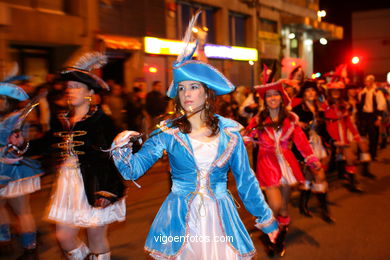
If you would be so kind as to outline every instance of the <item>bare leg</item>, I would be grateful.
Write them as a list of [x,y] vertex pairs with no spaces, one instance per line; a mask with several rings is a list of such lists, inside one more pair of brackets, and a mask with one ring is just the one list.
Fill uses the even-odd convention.
[[6,208],[5,207],[7,200],[6,198],[0,198],[0,242],[7,242],[11,241],[10,225],[10,221],[8,212]]
[[275,217],[277,217],[280,213],[282,206],[282,195],[281,191],[279,187],[268,187],[265,191],[267,198],[267,200],[268,204],[272,210]]
[[7,200],[6,198],[0,198],[0,225],[7,224],[9,225],[10,222],[9,215],[6,208],[5,207]]
[[32,215],[31,210],[29,196],[29,194],[17,197],[8,199],[9,204],[12,208],[16,215],[18,215],[21,232],[22,233],[36,232],[36,228],[35,221]]
[[30,202],[29,198],[29,194],[24,195],[13,198],[8,199],[9,204],[18,218],[21,234],[21,242],[26,254],[36,254],[36,226],[34,218],[31,212]]
[[101,226],[87,229],[88,239],[88,244],[90,249],[93,254],[103,254],[109,252],[110,249],[107,237],[107,225],[103,226]]
[[81,243],[81,242],[77,236],[79,231],[79,228],[61,224],[57,224],[56,227],[56,236],[59,242],[62,249],[68,252],[73,250],[79,247]]
[[282,196],[282,207],[281,207],[279,215],[284,216],[288,216],[288,205],[290,197],[290,191],[291,189],[289,185],[282,185],[280,188]]

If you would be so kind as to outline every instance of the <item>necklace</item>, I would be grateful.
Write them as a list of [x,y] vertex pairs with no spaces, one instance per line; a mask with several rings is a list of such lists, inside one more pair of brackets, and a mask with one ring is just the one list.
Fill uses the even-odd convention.
[[281,128],[281,124],[279,124],[279,122],[278,118],[272,119],[274,118],[270,117],[271,123],[272,128],[273,128],[277,131],[279,131]]

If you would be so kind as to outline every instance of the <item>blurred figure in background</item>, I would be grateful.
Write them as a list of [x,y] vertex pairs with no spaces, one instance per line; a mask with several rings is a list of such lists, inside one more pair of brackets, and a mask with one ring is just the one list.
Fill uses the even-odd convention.
[[158,121],[158,116],[165,114],[167,108],[168,102],[167,98],[162,94],[163,88],[162,82],[160,81],[154,81],[152,84],[152,90],[146,94],[145,108],[150,118],[149,130],[150,130],[154,129],[159,120]]
[[217,103],[217,114],[221,115],[221,116],[235,120],[236,120],[238,113],[238,106],[236,102],[231,94],[226,94],[219,97],[218,96]]
[[133,91],[128,94],[125,110],[126,110],[126,116],[125,120],[127,123],[127,128],[129,129],[133,129],[136,131],[140,132],[144,132],[144,122],[146,115],[146,113],[144,109],[145,106],[143,96],[142,98],[142,93],[141,89],[137,87],[133,87]]
[[[333,223],[334,221],[330,216],[327,199],[328,189],[328,184],[326,180],[324,168],[328,165],[329,157],[322,141],[322,136],[327,136],[324,138],[329,138],[327,131],[326,133],[324,118],[324,112],[319,98],[322,94],[319,89],[316,81],[309,80],[305,80],[296,96],[303,101],[301,103],[293,108],[293,112],[297,114],[299,118],[299,124],[304,131],[314,152],[315,156],[319,159],[323,167],[322,169],[317,170],[307,167],[303,169],[305,180],[304,184],[300,188],[300,197],[299,208],[301,214],[308,217],[313,217],[308,206],[309,200],[312,192],[316,195],[319,202],[321,218],[328,223]],[[305,159],[299,152],[296,146],[294,145],[292,150],[299,161],[304,165]]]
[[[372,174],[369,169],[369,164],[371,160],[371,156],[369,152],[369,147],[368,143],[367,138],[361,136],[360,142],[356,142],[351,131],[348,131],[348,140],[350,144],[352,151],[356,154],[360,154],[359,158],[362,168],[361,174],[365,177],[375,179],[375,175]],[[349,105],[348,109],[351,116],[351,120],[354,126],[361,129],[361,125],[366,123],[359,120],[360,113],[359,112],[359,105],[358,96],[360,89],[357,85],[353,84],[346,84],[346,100]]]
[[110,115],[114,122],[117,128],[122,129],[120,130],[126,129],[126,126],[124,122],[125,112],[124,108],[125,106],[125,101],[123,97],[123,95],[122,86],[116,83],[112,83],[110,87],[110,92],[104,97],[104,101],[103,101],[108,107],[110,111]]
[[240,110],[240,109],[242,105],[245,101],[250,93],[250,89],[248,87],[244,86],[239,86],[233,94],[234,101],[237,103],[236,120],[243,125],[246,126],[248,122],[247,123],[247,118],[241,115]]
[[12,209],[18,219],[21,235],[22,246],[24,249],[24,253],[21,259],[35,259],[37,256],[36,245],[36,227],[34,219],[31,213],[29,198],[29,194],[34,192],[40,189],[40,176],[43,174],[39,163],[26,157],[22,157],[28,148],[27,134],[24,115],[25,110],[17,111],[15,106],[19,102],[26,101],[28,97],[24,90],[13,84],[1,82],[0,85],[0,242],[11,242],[10,221],[8,213],[5,207],[7,202]]
[[343,179],[346,176],[349,181],[349,190],[352,192],[362,192],[362,189],[357,184],[356,171],[357,173],[356,157],[348,138],[348,132],[351,132],[354,141],[360,142],[361,138],[355,126],[352,122],[348,108],[349,107],[348,103],[344,101],[343,92],[345,88],[344,82],[339,81],[329,83],[328,88],[328,94],[327,101],[323,106],[327,132],[329,133],[330,139],[325,141],[333,146],[333,152],[335,159],[339,178]]
[[359,106],[360,114],[359,119],[361,122],[365,122],[360,125],[360,134],[365,137],[368,137],[369,143],[369,150],[372,160],[376,160],[379,138],[379,129],[382,119],[382,115],[386,108],[386,101],[382,92],[378,90],[375,82],[375,78],[372,74],[365,77],[365,86],[359,94]]

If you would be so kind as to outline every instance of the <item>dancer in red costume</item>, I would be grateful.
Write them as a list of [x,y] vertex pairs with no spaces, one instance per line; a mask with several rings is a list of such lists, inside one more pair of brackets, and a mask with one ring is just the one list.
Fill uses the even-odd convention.
[[333,144],[335,152],[337,168],[339,172],[339,177],[344,177],[344,171],[346,172],[349,182],[349,189],[353,192],[363,192],[357,185],[356,180],[356,170],[357,170],[354,153],[347,136],[348,131],[352,134],[353,138],[356,142],[360,142],[361,138],[355,126],[352,122],[347,102],[343,100],[342,96],[345,86],[343,82],[337,81],[338,82],[333,82],[328,85],[328,102],[324,106],[324,114],[326,122],[326,128],[332,140],[331,141]]
[[283,256],[285,251],[284,245],[284,241],[290,220],[287,207],[290,195],[290,186],[304,182],[304,178],[297,161],[289,146],[290,141],[293,141],[299,150],[305,158],[305,163],[310,167],[317,170],[321,169],[321,164],[315,156],[311,147],[303,131],[298,123],[298,116],[285,108],[291,102],[281,83],[283,82],[279,82],[263,85],[256,88],[260,95],[264,100],[265,105],[263,110],[255,117],[251,121],[248,126],[249,137],[257,137],[259,141],[259,149],[256,175],[261,185],[265,190],[269,205],[278,219],[280,231],[276,244],[275,252]]

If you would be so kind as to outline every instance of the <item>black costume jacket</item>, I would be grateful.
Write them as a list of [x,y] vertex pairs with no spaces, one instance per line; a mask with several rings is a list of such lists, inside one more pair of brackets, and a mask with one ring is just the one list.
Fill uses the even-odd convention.
[[[323,111],[318,111],[318,116],[316,119],[315,116],[306,105],[304,102],[303,102],[293,108],[292,111],[298,115],[299,119],[299,121],[307,124],[307,125],[303,130],[305,133],[308,139],[310,139],[309,133],[311,128],[314,126],[314,129],[317,134],[321,137],[323,142],[329,145],[332,143],[332,140],[328,132],[327,132],[325,123],[324,119],[324,115]],[[304,161],[304,159],[297,149],[294,144],[292,151],[299,161]]]
[[122,178],[113,162],[109,152],[103,152],[102,150],[109,149],[114,138],[118,132],[115,127],[113,121],[100,109],[94,106],[84,118],[73,126],[70,125],[68,114],[64,113],[60,113],[57,118],[52,118],[51,129],[41,141],[35,145],[40,145],[39,150],[49,145],[51,153],[55,155],[57,162],[57,166],[61,165],[63,161],[73,155],[77,155],[79,165],[83,179],[86,194],[88,201],[91,206],[97,206],[96,201],[100,198],[106,198],[112,202],[116,201],[124,196],[125,188]]

